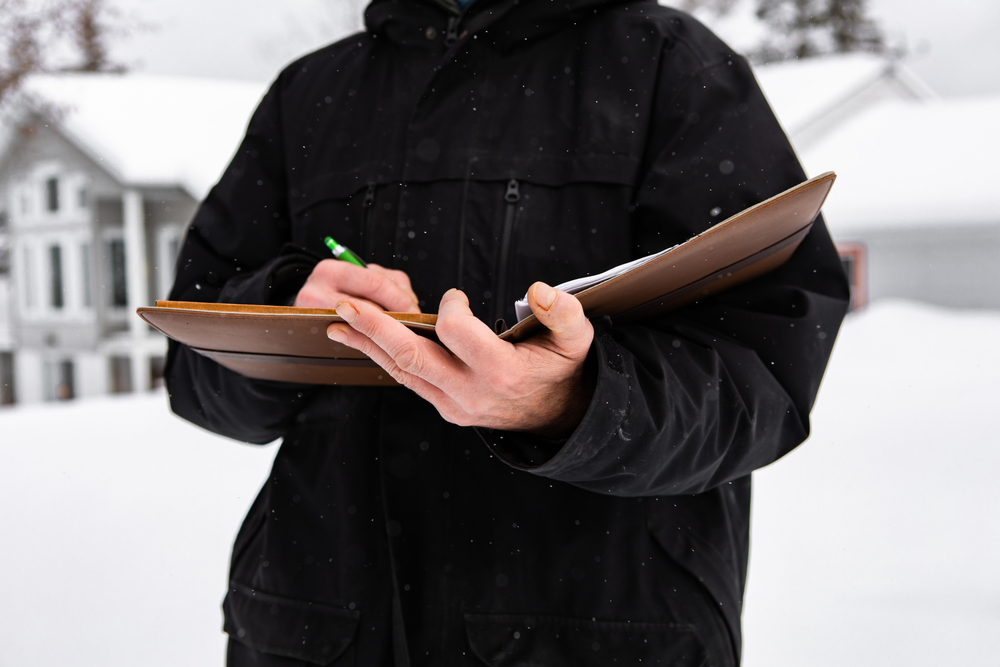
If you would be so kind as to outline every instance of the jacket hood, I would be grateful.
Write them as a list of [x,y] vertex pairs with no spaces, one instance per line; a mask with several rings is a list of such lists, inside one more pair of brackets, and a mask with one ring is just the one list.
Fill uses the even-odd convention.
[[[459,33],[465,38],[489,29],[498,46],[537,39],[606,6],[629,4],[641,5],[654,0],[476,0],[461,17]],[[394,41],[407,42],[421,34],[427,26],[442,22],[442,18],[455,16],[451,3],[440,0],[373,0],[366,12],[366,27],[370,33],[385,35]]]

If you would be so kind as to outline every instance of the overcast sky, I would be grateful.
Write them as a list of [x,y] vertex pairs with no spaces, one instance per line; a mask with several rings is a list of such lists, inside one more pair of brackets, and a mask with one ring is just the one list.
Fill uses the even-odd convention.
[[[292,58],[345,35],[350,27],[360,27],[361,0],[198,0],[119,0],[119,6],[151,26],[117,45],[115,56],[137,70],[151,73],[269,80]],[[911,54],[908,63],[933,89],[945,96],[1000,93],[1000,0],[950,0],[948,4],[926,0],[870,0],[871,12],[894,44],[906,44]],[[739,49],[738,35],[725,35]]]

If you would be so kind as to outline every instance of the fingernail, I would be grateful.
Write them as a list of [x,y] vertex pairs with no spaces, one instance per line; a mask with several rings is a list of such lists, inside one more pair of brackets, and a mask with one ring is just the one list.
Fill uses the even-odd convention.
[[335,309],[338,315],[348,323],[352,323],[358,318],[358,311],[350,302],[342,301],[336,304]]
[[545,310],[549,310],[555,301],[557,294],[555,289],[544,283],[537,283],[535,287],[534,294],[536,303]]
[[328,331],[328,337],[336,342],[343,344],[347,342],[348,338],[347,334],[342,328],[338,327],[332,327]]

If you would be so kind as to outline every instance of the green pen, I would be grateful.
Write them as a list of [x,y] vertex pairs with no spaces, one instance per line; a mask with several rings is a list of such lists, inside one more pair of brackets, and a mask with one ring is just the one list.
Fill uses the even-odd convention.
[[340,244],[330,236],[324,238],[324,242],[331,251],[336,259],[346,261],[363,268],[367,268],[367,264],[348,248]]

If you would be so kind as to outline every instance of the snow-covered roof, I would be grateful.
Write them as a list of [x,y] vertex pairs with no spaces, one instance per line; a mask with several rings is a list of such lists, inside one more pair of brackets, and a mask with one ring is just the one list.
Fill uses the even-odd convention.
[[883,82],[891,81],[897,85],[896,94],[914,99],[935,99],[936,95],[901,63],[889,61],[885,57],[861,53],[856,53],[790,61],[755,67],[755,74],[769,102],[787,132],[793,137],[806,127]]
[[814,174],[833,169],[840,176],[824,209],[833,236],[842,238],[845,233],[874,229],[945,225],[1000,224],[1000,126],[1000,95],[979,97],[938,100],[925,103],[888,102],[878,105],[851,119],[800,156],[809,172]]
[[22,99],[54,111],[63,133],[127,186],[180,186],[200,200],[218,179],[237,148],[250,116],[266,89],[264,84],[239,81],[127,74],[62,74],[33,76],[24,83]]

